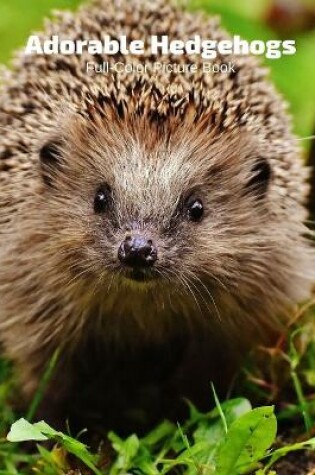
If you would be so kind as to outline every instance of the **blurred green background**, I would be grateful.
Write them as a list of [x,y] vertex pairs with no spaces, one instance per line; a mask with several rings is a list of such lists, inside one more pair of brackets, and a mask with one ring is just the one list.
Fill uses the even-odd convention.
[[[298,49],[295,56],[285,56],[280,59],[265,61],[271,69],[272,77],[278,88],[289,102],[291,111],[294,117],[294,126],[297,133],[303,137],[313,134],[315,129],[315,0],[187,0],[190,9],[201,9],[209,13],[217,13],[221,15],[223,23],[231,33],[238,34],[247,39],[261,39],[265,40],[279,38],[296,39]],[[40,29],[44,18],[53,9],[75,9],[83,0],[6,0],[0,0],[0,62],[8,63],[13,50],[18,47],[22,47],[31,31]],[[310,141],[306,140],[302,142],[306,149],[310,145]]]

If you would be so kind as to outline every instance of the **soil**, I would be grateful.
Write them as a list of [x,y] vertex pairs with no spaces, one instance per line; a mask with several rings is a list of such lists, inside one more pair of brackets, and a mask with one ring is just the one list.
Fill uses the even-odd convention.
[[286,456],[286,457],[278,462],[273,468],[276,471],[277,475],[315,475],[315,452],[305,451],[295,452]]

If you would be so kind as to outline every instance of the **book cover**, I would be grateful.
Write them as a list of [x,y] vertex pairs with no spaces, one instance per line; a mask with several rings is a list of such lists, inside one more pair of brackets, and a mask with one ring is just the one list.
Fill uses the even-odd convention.
[[314,311],[315,115],[315,2],[311,0],[260,0],[256,1],[176,0],[34,0],[26,4],[20,0],[1,0],[0,13],[0,473],[9,475],[38,473],[44,475],[65,474],[154,475],[163,474],[266,475],[311,474],[314,470]]

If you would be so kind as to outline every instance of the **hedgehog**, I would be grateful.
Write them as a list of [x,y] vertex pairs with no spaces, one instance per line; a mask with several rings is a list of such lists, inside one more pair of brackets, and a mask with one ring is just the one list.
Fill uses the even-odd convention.
[[[314,273],[314,253],[305,223],[309,171],[303,164],[286,105],[269,80],[267,71],[256,58],[246,55],[217,55],[216,64],[233,63],[233,69],[224,73],[204,72],[202,55],[153,55],[148,47],[139,55],[92,56],[85,50],[82,55],[16,55],[11,68],[2,71],[0,97],[0,333],[3,354],[13,362],[19,376],[25,405],[35,394],[53,354],[60,355],[39,410],[48,421],[69,419],[84,426],[132,424],[179,413],[182,396],[201,406],[208,405],[210,380],[220,387],[231,380],[243,356],[256,345],[269,342],[284,329],[295,305],[310,296]],[[186,41],[197,34],[217,41],[229,38],[217,17],[208,17],[162,0],[98,0],[80,7],[78,11],[57,13],[46,24],[40,39],[102,39],[103,35],[140,40],[162,35]],[[86,68],[87,62],[133,65],[133,70],[99,74]],[[134,66],[156,62],[176,64],[181,72],[149,69],[139,73]],[[192,62],[198,66],[197,72],[188,67]]]

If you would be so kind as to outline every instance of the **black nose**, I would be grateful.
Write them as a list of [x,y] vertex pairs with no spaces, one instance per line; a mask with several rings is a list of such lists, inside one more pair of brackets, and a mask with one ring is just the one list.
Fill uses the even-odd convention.
[[118,256],[121,262],[131,267],[145,267],[152,266],[157,259],[157,250],[153,243],[149,238],[149,240],[142,236],[134,236],[132,237],[127,237],[121,244],[118,251]]

